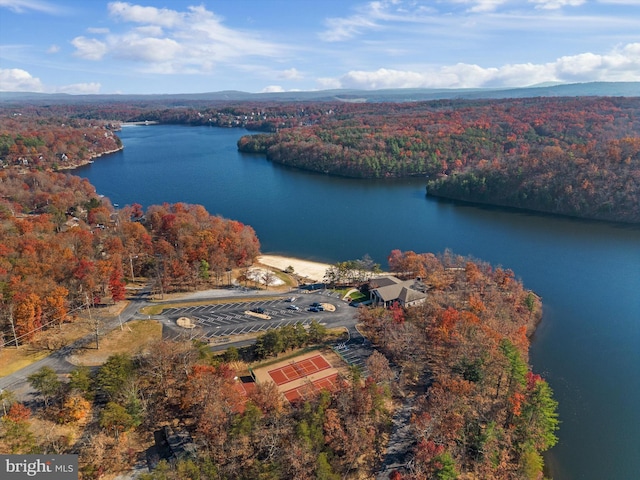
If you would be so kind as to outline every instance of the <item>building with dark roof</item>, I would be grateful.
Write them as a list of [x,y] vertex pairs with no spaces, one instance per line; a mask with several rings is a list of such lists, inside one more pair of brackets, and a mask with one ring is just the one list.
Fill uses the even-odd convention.
[[383,306],[388,307],[396,303],[403,307],[407,307],[419,305],[425,301],[427,297],[425,284],[419,279],[401,280],[393,276],[386,276],[377,278],[371,279],[369,283],[370,298],[373,305]]

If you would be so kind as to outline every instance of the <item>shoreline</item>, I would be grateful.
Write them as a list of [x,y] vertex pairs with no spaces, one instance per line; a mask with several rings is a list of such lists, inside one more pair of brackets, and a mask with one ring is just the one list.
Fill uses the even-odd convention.
[[56,169],[51,171],[74,170],[83,166],[89,165],[94,162],[94,160],[103,156],[112,154],[124,150],[124,144],[118,148],[109,150],[103,152],[95,153],[91,154],[89,158],[78,163],[77,164],[60,166]]
[[[307,279],[309,283],[322,282],[327,269],[332,266],[330,264],[281,255],[261,254],[255,260],[253,267],[260,266],[268,267],[277,270],[284,271],[290,266],[294,269],[293,274],[301,278]],[[176,300],[197,300],[214,297],[242,296],[247,295],[240,291],[231,291],[225,288],[212,288],[195,292],[184,292],[176,294]],[[261,292],[254,292],[254,295],[272,295],[276,293],[274,290],[265,290]]]
[[256,258],[256,262],[269,267],[284,271],[289,267],[293,267],[293,274],[306,278],[313,282],[322,282],[325,276],[327,269],[331,267],[330,264],[308,260],[300,258],[274,254],[261,254]]

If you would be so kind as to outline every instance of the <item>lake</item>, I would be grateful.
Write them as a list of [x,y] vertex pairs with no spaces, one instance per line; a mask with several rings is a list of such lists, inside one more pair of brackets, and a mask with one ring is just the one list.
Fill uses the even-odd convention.
[[512,269],[525,285],[544,298],[544,318],[533,339],[530,358],[535,371],[548,379],[558,401],[561,424],[559,444],[544,456],[554,479],[640,479],[640,227],[581,220],[495,208],[468,205],[425,198],[425,179],[381,180],[357,180],[329,177],[274,165],[260,155],[239,154],[235,142],[246,130],[162,125],[125,127],[120,134],[126,149],[73,172],[89,179],[99,192],[121,206],[136,202],[145,205],[180,202],[203,204],[209,212],[242,221],[256,229],[264,253],[275,253],[332,263],[361,257],[366,253],[386,268],[386,258],[392,249],[439,253],[447,249]]

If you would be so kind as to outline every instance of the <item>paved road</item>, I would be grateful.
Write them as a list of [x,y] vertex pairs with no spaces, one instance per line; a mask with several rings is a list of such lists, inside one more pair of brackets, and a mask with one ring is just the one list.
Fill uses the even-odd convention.
[[[73,354],[75,350],[95,342],[95,334],[90,334],[58,350],[47,357],[33,363],[14,373],[4,377],[0,378],[0,390],[11,390],[19,400],[24,401],[29,400],[30,395],[33,391],[28,382],[27,377],[46,366],[52,368],[59,374],[63,374],[71,372],[76,366],[66,360],[69,355]],[[100,332],[103,334],[120,326],[120,322],[126,322],[136,317],[138,310],[144,306],[149,304],[146,300],[148,296],[148,290],[145,289],[132,298],[120,315],[106,320],[103,320],[100,325]]]
[[[167,309],[162,315],[152,317],[162,322],[168,332],[176,335],[184,330],[176,326],[175,320],[181,316],[188,316],[198,321],[198,326],[193,333],[206,340],[217,337],[253,333],[298,322],[309,323],[314,319],[329,327],[345,326],[353,335],[357,335],[355,328],[355,318],[356,310],[335,296],[331,296],[322,291],[311,294],[298,294],[294,303],[300,307],[299,311],[287,310],[289,303],[284,300],[288,297],[284,295],[278,300],[262,300],[256,297],[255,292],[247,291],[240,294],[247,297],[247,302],[238,303],[238,292],[227,298],[234,302],[196,307],[179,307]],[[20,401],[29,401],[33,392],[26,378],[46,365],[60,374],[70,373],[76,367],[66,360],[74,351],[95,341],[95,336],[91,334],[10,375],[0,378],[0,390],[12,390]],[[148,304],[148,290],[143,290],[133,298],[119,316],[103,321],[100,327],[102,335],[133,319],[150,318],[137,312]],[[330,303],[336,307],[335,312],[309,312],[305,309],[313,302]],[[244,314],[244,311],[262,307],[271,317],[270,321]],[[224,292],[215,292],[208,300],[224,301]],[[200,297],[199,303],[208,299]],[[230,344],[223,344],[226,349]]]

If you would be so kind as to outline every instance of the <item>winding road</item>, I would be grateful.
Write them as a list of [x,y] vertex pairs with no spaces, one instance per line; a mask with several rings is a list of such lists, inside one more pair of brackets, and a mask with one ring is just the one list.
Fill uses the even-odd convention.
[[[301,312],[292,312],[289,316],[279,315],[269,322],[245,315],[237,317],[232,329],[225,328],[225,335],[239,335],[245,333],[252,333],[278,327],[284,324],[299,321],[308,323],[314,318],[331,328],[346,327],[351,333],[355,333],[356,310],[341,300],[323,295],[321,290],[317,293],[299,295],[298,298],[305,303],[317,302],[330,302],[336,306],[335,312],[312,313],[307,311],[301,303]],[[54,352],[50,355],[0,379],[0,390],[11,390],[19,401],[29,401],[34,393],[28,381],[29,376],[44,367],[50,367],[60,375],[69,373],[76,367],[66,359],[77,350],[95,341],[95,334],[92,333]],[[102,335],[131,320],[152,318],[160,321],[169,336],[177,336],[179,327],[175,327],[175,318],[184,315],[184,310],[198,308],[203,312],[207,311],[207,306],[193,307],[174,307],[159,315],[150,317],[139,313],[140,309],[151,304],[148,300],[149,288],[145,288],[131,298],[128,304],[120,314],[103,321],[99,327]],[[203,321],[199,328],[203,339],[219,336],[220,328],[223,317],[215,318],[215,310],[221,310],[222,305],[231,305],[231,309],[225,313],[225,320],[232,312],[242,310],[246,304],[258,305],[267,302],[254,292],[250,291],[239,294],[225,296],[225,290],[205,298],[198,298],[198,303],[215,300],[216,305],[209,308],[213,316],[207,321],[203,313],[199,314]],[[225,349],[232,345],[250,344],[253,340],[243,340],[239,343],[229,342],[211,347],[216,350]],[[174,305],[179,302],[169,300],[162,302],[153,302],[154,306],[161,303]],[[238,304],[238,296],[246,298],[246,302]],[[292,292],[288,292],[279,302],[283,302]],[[275,296],[273,292],[268,292],[268,296]],[[193,300],[185,300],[186,303]],[[229,300],[228,304],[223,300]]]

